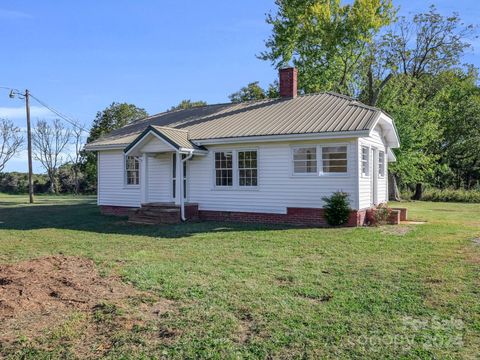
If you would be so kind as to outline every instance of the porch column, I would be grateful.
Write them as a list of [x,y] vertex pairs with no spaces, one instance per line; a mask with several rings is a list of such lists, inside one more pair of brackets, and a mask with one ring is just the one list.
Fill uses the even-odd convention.
[[143,153],[142,157],[141,166],[140,185],[141,199],[141,203],[143,204],[148,202],[148,157],[147,153]]
[[182,187],[183,189],[183,167],[181,155],[178,151],[175,152],[176,160],[176,186],[175,195],[176,195],[174,200],[176,205],[181,205],[181,201],[183,194]]

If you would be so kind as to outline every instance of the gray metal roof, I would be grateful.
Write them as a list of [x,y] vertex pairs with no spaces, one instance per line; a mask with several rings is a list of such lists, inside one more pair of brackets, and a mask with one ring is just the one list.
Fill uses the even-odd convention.
[[[371,130],[381,113],[379,109],[367,106],[350,97],[328,92],[301,96],[291,99],[278,98],[232,104],[222,104],[210,105],[188,109],[165,112],[137,121],[113,132],[87,145],[86,150],[93,150],[110,146],[126,146],[133,141],[150,125],[188,131],[188,141],[238,137],[276,135],[340,132]],[[179,132],[173,132],[170,136],[175,136]]]

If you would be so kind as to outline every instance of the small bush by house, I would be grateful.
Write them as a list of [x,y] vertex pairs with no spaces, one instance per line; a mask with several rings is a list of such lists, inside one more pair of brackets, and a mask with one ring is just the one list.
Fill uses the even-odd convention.
[[328,224],[332,226],[338,226],[346,224],[348,221],[351,211],[348,198],[350,196],[344,192],[335,192],[329,197],[325,197],[322,199],[324,202],[325,218]]

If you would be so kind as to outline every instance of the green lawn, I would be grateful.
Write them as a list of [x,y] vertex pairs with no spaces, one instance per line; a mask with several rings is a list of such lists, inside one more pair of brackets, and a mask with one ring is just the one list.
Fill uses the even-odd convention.
[[[93,259],[104,274],[118,274],[138,288],[174,301],[178,309],[175,315],[162,318],[148,330],[112,342],[112,347],[102,355],[111,358],[158,358],[340,358],[476,358],[480,352],[480,241],[473,241],[480,237],[480,204],[406,203],[411,220],[426,220],[426,224],[372,228],[304,229],[211,223],[200,223],[158,227],[128,225],[122,219],[100,215],[93,197],[38,197],[35,205],[27,205],[25,196],[0,195],[0,262],[6,263],[53,254],[79,255]],[[16,348],[0,349],[0,356],[41,358],[74,356],[69,350],[70,337],[48,342],[21,340]],[[175,330],[176,336],[152,347],[141,339],[156,336],[159,327]]]

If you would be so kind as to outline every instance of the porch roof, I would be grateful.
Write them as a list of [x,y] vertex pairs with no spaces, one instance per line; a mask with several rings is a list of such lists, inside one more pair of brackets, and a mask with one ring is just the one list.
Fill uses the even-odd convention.
[[149,125],[143,132],[136,136],[124,150],[125,153],[128,153],[132,151],[137,147],[142,145],[142,141],[149,135],[153,135],[162,140],[167,144],[172,147],[172,150],[183,151],[205,151],[205,148],[198,146],[194,144],[189,140],[189,136],[188,131],[174,128],[151,125]]

